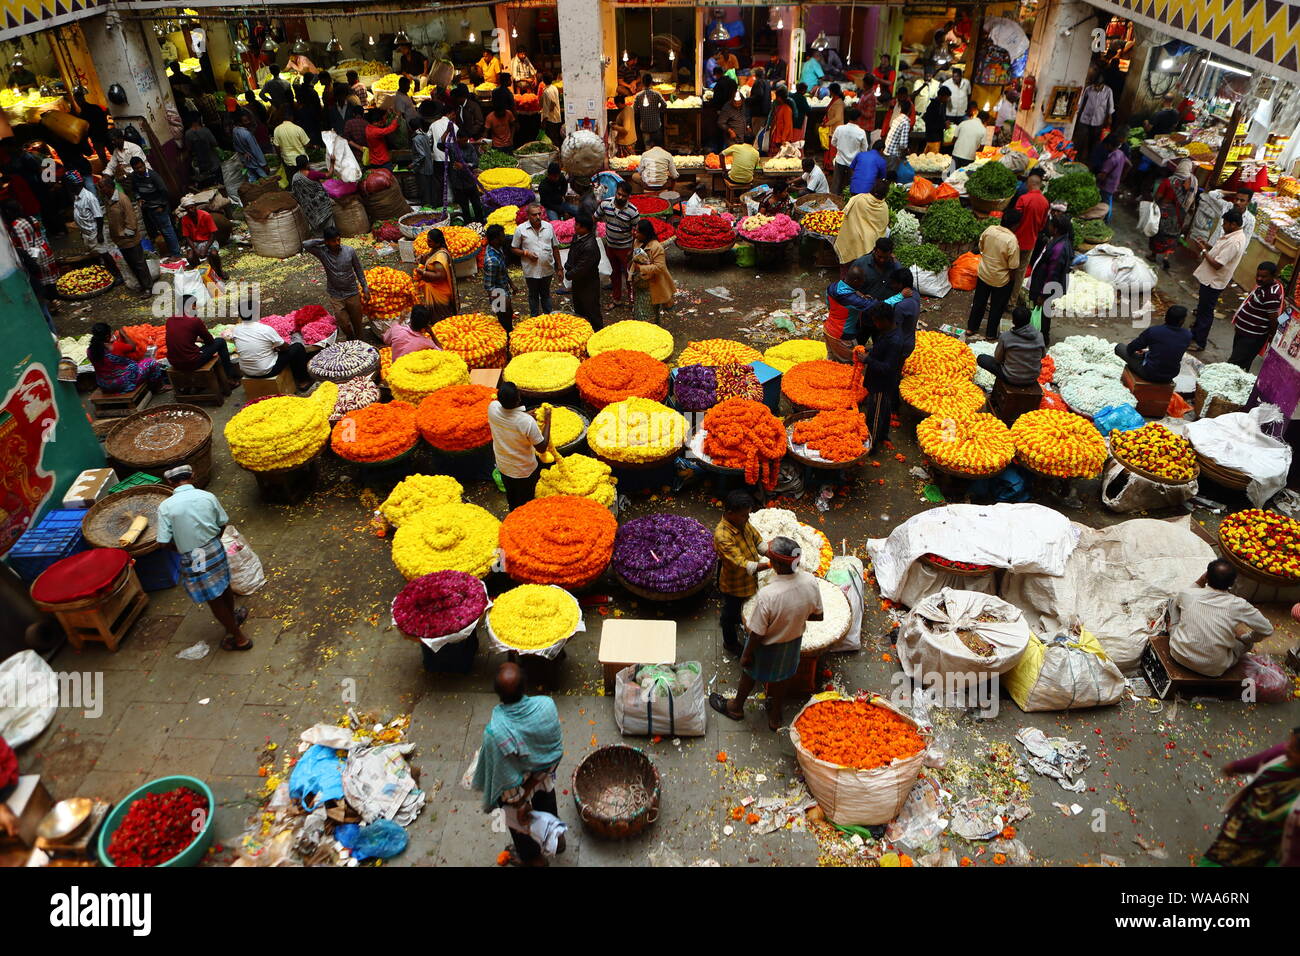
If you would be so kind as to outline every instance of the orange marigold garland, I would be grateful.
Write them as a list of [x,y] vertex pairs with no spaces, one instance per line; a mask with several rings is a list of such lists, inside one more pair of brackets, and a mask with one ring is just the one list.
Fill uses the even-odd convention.
[[443,349],[460,355],[471,369],[482,368],[503,368],[507,359],[507,333],[494,316],[481,313],[470,313],[451,316],[434,324],[432,331],[436,341]]
[[709,339],[700,341],[689,342],[678,357],[678,367],[695,364],[713,366],[739,364],[745,364],[762,359],[762,355],[758,350],[740,342],[724,339]]
[[973,379],[976,369],[975,355],[969,346],[955,338],[940,332],[922,329],[917,332],[915,348],[904,364],[903,372],[905,376],[920,375]]
[[1066,411],[1039,409],[1022,414],[1010,428],[1018,459],[1033,471],[1058,478],[1092,478],[1099,474],[1109,454],[1105,440],[1087,419]]
[[858,366],[826,360],[817,360],[797,364],[784,374],[782,380],[782,391],[791,402],[799,406],[821,410],[849,409],[855,407],[866,398],[867,391],[862,382],[862,374]]
[[936,466],[946,471],[972,476],[986,476],[1002,472],[1010,463],[1016,453],[1010,430],[994,415],[986,412],[962,415],[931,415],[917,425],[918,442],[922,450]]
[[487,416],[487,408],[496,395],[495,389],[482,385],[468,384],[450,386],[439,389],[422,400],[417,410],[416,423],[420,434],[432,447],[444,451],[464,451],[481,447],[490,442],[492,438]]
[[708,411],[703,421],[704,436],[703,449],[712,461],[721,466],[744,470],[746,484],[761,484],[770,490],[775,488],[779,472],[779,464],[787,449],[785,428],[763,403],[741,398],[732,398],[718,404]]
[[890,709],[865,700],[832,699],[813,703],[806,707],[794,723],[800,745],[815,757],[839,766],[868,770],[889,765],[895,761],[915,756],[925,748],[926,742],[911,722]]
[[986,396],[983,390],[970,379],[954,377],[923,375],[913,375],[902,378],[899,391],[901,398],[910,405],[927,414],[958,415],[974,414],[986,403]]
[[347,413],[334,426],[331,438],[331,448],[342,457],[352,462],[367,463],[387,461],[409,450],[418,439],[415,406],[401,400],[387,403],[378,403]]
[[606,405],[635,396],[661,401],[667,396],[669,373],[667,365],[644,352],[624,349],[616,349],[604,352],[583,361],[576,374],[576,381],[581,397],[596,410],[603,409]]
[[795,443],[805,445],[823,459],[834,462],[852,461],[867,452],[870,435],[864,416],[855,409],[823,410],[811,418],[796,423],[793,429],[792,437]]
[[413,283],[410,275],[400,270],[382,266],[367,270],[365,276],[370,295],[363,302],[364,311],[367,316],[377,319],[395,319],[410,311],[414,303],[413,294]]
[[557,495],[536,499],[512,511],[503,521],[500,529],[499,542],[504,553],[506,570],[510,577],[523,583],[556,585],[563,587],[582,587],[594,581],[607,567],[612,557],[617,521],[608,509],[589,498],[569,495]]
[[556,312],[541,314],[517,323],[510,335],[510,355],[518,355],[536,351],[565,352],[581,358],[586,354],[586,343],[593,333],[593,327],[582,317]]

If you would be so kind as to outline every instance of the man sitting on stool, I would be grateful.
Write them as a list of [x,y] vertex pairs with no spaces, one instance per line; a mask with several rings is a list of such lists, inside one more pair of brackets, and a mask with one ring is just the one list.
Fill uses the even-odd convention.
[[1119,344],[1115,345],[1115,354],[1124,360],[1133,374],[1149,382],[1157,384],[1171,384],[1180,371],[1183,357],[1192,339],[1192,331],[1183,328],[1188,311],[1184,306],[1173,306],[1168,311],[1163,325],[1149,327],[1127,345]]
[[1253,645],[1272,634],[1273,627],[1260,611],[1242,598],[1229,592],[1238,576],[1235,569],[1227,560],[1219,559],[1211,562],[1194,587],[1186,589],[1169,600],[1168,609],[1170,635],[1169,650],[1174,660],[1185,667],[1209,677],[1218,677],[1235,666]]
[[997,346],[993,355],[977,355],[977,364],[997,379],[1010,386],[1027,386],[1037,383],[1041,370],[1041,365],[1046,349],[1041,331],[1032,326],[1030,309],[1019,305],[1012,311],[1012,327],[999,335]]

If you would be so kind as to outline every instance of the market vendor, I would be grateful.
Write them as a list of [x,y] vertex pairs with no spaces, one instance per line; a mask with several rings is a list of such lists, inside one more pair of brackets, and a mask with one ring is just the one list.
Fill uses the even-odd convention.
[[227,279],[220,256],[217,228],[212,216],[202,208],[198,200],[191,196],[184,204],[184,212],[180,221],[183,242],[187,259],[191,268],[197,268],[200,261],[207,261],[219,281],[224,283]]
[[8,80],[8,88],[13,89],[17,89],[24,92],[37,85],[38,80],[35,74],[24,65],[17,67],[10,72]]
[[864,321],[863,316],[877,304],[877,300],[868,294],[869,284],[866,271],[859,260],[851,265],[847,271],[845,278],[833,281],[827,289],[828,314],[823,332],[829,355],[832,359],[846,363],[851,361],[860,323]]
[[228,344],[224,338],[214,336],[198,316],[194,296],[181,295],[178,313],[169,317],[165,324],[165,339],[168,363],[174,368],[181,371],[196,371],[214,357],[218,358],[231,391],[240,377],[240,368],[231,359]]
[[302,210],[311,234],[320,233],[326,226],[334,224],[334,209],[333,202],[320,181],[326,178],[326,174],[311,170],[308,158],[305,154],[297,157],[295,163],[295,171],[290,181],[290,191]]
[[134,341],[123,328],[115,332],[107,323],[97,322],[91,328],[87,356],[94,369],[96,385],[105,393],[117,394],[131,392],[141,385],[146,385],[154,394],[170,389],[165,368],[153,358],[145,357],[145,350]]
[[397,54],[395,70],[405,77],[422,80],[428,76],[430,63],[429,58],[420,51],[414,48],[410,42],[397,44],[396,50]]
[[1275,745],[1251,756],[1232,761],[1221,770],[1225,776],[1251,775],[1229,801],[1219,833],[1197,866],[1209,867],[1300,866],[1300,728],[1293,728],[1284,743]]
[[327,293],[331,300],[330,304],[342,338],[359,338],[363,322],[362,301],[370,296],[365,274],[355,250],[343,244],[339,230],[331,225],[323,229],[323,238],[303,241],[303,251],[315,256],[320,260],[325,270]]
[[536,453],[544,452],[549,445],[550,427],[549,419],[542,428],[536,419],[524,409],[518,387],[513,382],[505,382],[498,388],[496,399],[489,403],[487,415],[492,438],[494,461],[504,484],[508,510],[512,511],[534,499],[540,468]]
[[1197,241],[1201,254],[1201,261],[1192,276],[1200,283],[1192,333],[1193,342],[1188,351],[1202,352],[1208,344],[1208,336],[1214,321],[1216,308],[1221,294],[1231,281],[1251,239],[1242,228],[1242,214],[1236,209],[1230,209],[1222,218],[1222,237],[1212,245],[1202,240]]
[[496,84],[497,78],[501,71],[501,64],[496,55],[489,48],[484,47],[481,57],[475,64],[473,70],[480,83]]
[[864,293],[873,299],[884,300],[892,294],[889,287],[890,276],[901,266],[894,253],[895,243],[893,237],[881,235],[875,242],[869,254],[865,254],[854,260],[853,265],[859,267],[865,278]]
[[784,215],[791,216],[793,212],[793,199],[790,193],[790,184],[788,180],[779,180],[774,182],[769,190],[762,198],[760,202],[760,214],[768,216]]
[[1249,372],[1255,358],[1273,337],[1278,327],[1279,317],[1285,303],[1285,289],[1277,277],[1278,269],[1277,263],[1270,261],[1261,262],[1256,271],[1256,286],[1247,295],[1233,317],[1234,334],[1230,362],[1245,371]]
[[1041,365],[1046,349],[1042,334],[1032,323],[1030,309],[1018,305],[1012,312],[1012,327],[998,336],[994,354],[983,354],[976,357],[977,365],[994,376],[998,380],[1012,386],[1028,386],[1037,383],[1041,370]]
[[536,84],[538,73],[528,54],[526,47],[520,46],[516,49],[515,55],[511,60],[509,69],[511,77],[518,91],[526,92],[532,89]]
[[902,334],[896,323],[894,307],[882,301],[874,306],[858,330],[858,342],[865,343],[870,336],[872,343],[869,351],[860,347],[855,352],[855,362],[860,354],[863,368],[863,383],[868,393],[862,407],[873,445],[878,446],[888,440],[895,398],[899,385],[904,360]]
[[230,333],[240,360],[240,366],[243,376],[254,378],[272,378],[286,368],[291,369],[298,392],[305,392],[312,383],[307,367],[308,359],[304,345],[300,342],[287,342],[270,326],[257,320],[255,316],[256,310],[251,310],[245,315],[241,314],[241,320]]
[[1192,332],[1184,327],[1188,311],[1184,306],[1173,306],[1167,311],[1163,325],[1147,327],[1133,340],[1126,345],[1121,343],[1115,346],[1115,354],[1124,360],[1130,371],[1135,375],[1149,382],[1160,384],[1172,383],[1180,372],[1183,357],[1192,341]]
[[255,644],[241,629],[248,615],[247,609],[235,605],[229,565],[222,535],[229,522],[229,517],[215,496],[193,484],[193,468],[186,464],[169,469],[164,476],[173,493],[158,505],[156,540],[180,553],[183,585],[195,604],[207,603],[215,618],[227,630],[220,647],[229,651],[249,651]]
[[733,145],[746,142],[748,135],[748,120],[745,114],[745,103],[738,90],[732,94],[731,99],[718,108],[716,124],[723,150]]
[[979,240],[979,262],[976,285],[968,318],[967,331],[969,335],[977,335],[985,319],[986,307],[988,311],[986,336],[990,341],[998,338],[1002,317],[1016,287],[1014,272],[1018,269],[1020,252],[1015,230],[1023,216],[1018,209],[1009,209],[1004,213],[1001,222],[985,229]]
[[1254,645],[1273,633],[1273,626],[1261,612],[1244,599],[1230,592],[1237,578],[1237,570],[1227,560],[1219,559],[1211,562],[1195,586],[1182,591],[1170,599],[1168,606],[1170,656],[1181,665],[1208,677],[1219,677],[1236,665]]
[[849,187],[851,196],[872,192],[877,182],[887,179],[887,163],[884,155],[885,141],[879,137],[870,148],[859,150],[849,167]]
[[874,249],[879,238],[883,237],[888,230],[889,222],[889,209],[886,199],[889,188],[888,180],[881,178],[876,181],[872,192],[854,195],[845,206],[842,223],[834,244],[834,248],[843,272],[850,263]]
[[1201,202],[1213,201],[1220,209],[1214,228],[1206,241],[1211,247],[1223,237],[1223,216],[1232,209],[1236,209],[1242,216],[1242,231],[1248,236],[1255,235],[1256,216],[1248,209],[1254,197],[1254,190],[1245,186],[1239,186],[1235,190],[1217,189],[1201,195]]
[[120,282],[122,277],[111,252],[113,247],[105,232],[104,210],[93,182],[86,182],[76,170],[68,170],[65,175],[65,182],[73,193],[73,219],[80,231],[84,242],[88,250],[99,255],[99,264],[112,275],[115,282]]
[[808,622],[824,620],[824,610],[816,577],[798,568],[801,552],[799,544],[789,537],[778,536],[769,543],[765,554],[775,575],[756,594],[746,627],[748,635],[740,660],[742,672],[735,697],[729,700],[716,692],[708,695],[711,708],[733,721],[743,721],[745,701],[758,683],[766,683],[768,727],[775,733],[781,728],[786,683],[799,668],[801,641]]
[[417,305],[412,308],[407,323],[399,320],[391,323],[383,333],[382,342],[392,350],[392,360],[394,361],[412,352],[437,348],[430,335],[433,316],[431,309],[422,305]]
[[740,655],[744,648],[741,612],[744,602],[757,592],[757,573],[772,566],[760,554],[762,540],[759,533],[748,520],[756,504],[753,497],[741,488],[729,492],[724,500],[723,517],[714,529],[714,545],[719,557],[718,586],[723,598],[720,621],[724,647],[734,655]]
[[660,145],[655,145],[641,154],[638,169],[631,174],[632,181],[652,193],[674,189],[678,173],[672,154]]

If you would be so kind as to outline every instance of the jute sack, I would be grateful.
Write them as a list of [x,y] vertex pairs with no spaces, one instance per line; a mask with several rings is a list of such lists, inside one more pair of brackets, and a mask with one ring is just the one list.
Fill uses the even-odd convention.
[[366,211],[372,220],[396,219],[408,214],[412,211],[399,186],[396,183],[390,187],[368,195],[363,192],[361,195]]
[[[890,765],[867,770],[844,767],[817,758],[802,746],[797,726],[799,718],[807,708],[828,698],[815,698],[803,707],[790,726],[790,738],[796,750],[799,765],[809,789],[829,821],[842,825],[874,826],[887,823],[896,817],[908,797],[923,765],[925,749],[906,759],[896,760]],[[892,711],[915,728],[928,743],[928,734],[908,716],[889,706],[883,698],[874,697],[872,704]]]
[[333,201],[334,221],[342,236],[347,237],[362,236],[370,231],[370,219],[361,200],[355,193]]
[[286,259],[298,254],[302,248],[302,236],[308,234],[307,222],[299,206],[272,214],[265,222],[249,218],[247,224],[250,239],[255,253],[264,257]]

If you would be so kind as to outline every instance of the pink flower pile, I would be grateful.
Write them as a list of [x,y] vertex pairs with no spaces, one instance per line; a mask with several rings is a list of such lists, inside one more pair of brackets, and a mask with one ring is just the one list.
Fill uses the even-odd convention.
[[337,328],[334,318],[322,305],[311,304],[285,315],[271,315],[262,317],[261,322],[270,326],[288,343],[294,330],[301,332],[306,345],[317,345],[334,333]]
[[749,216],[739,222],[739,231],[742,237],[755,239],[759,241],[776,242],[788,240],[798,235],[801,227],[795,221],[785,214],[779,214],[755,230],[746,227],[751,221]]
[[[573,219],[555,221],[551,223],[557,242],[563,245],[569,245],[573,241],[575,233],[575,223]],[[597,235],[603,238],[606,234],[606,225],[601,221],[597,226]]]

